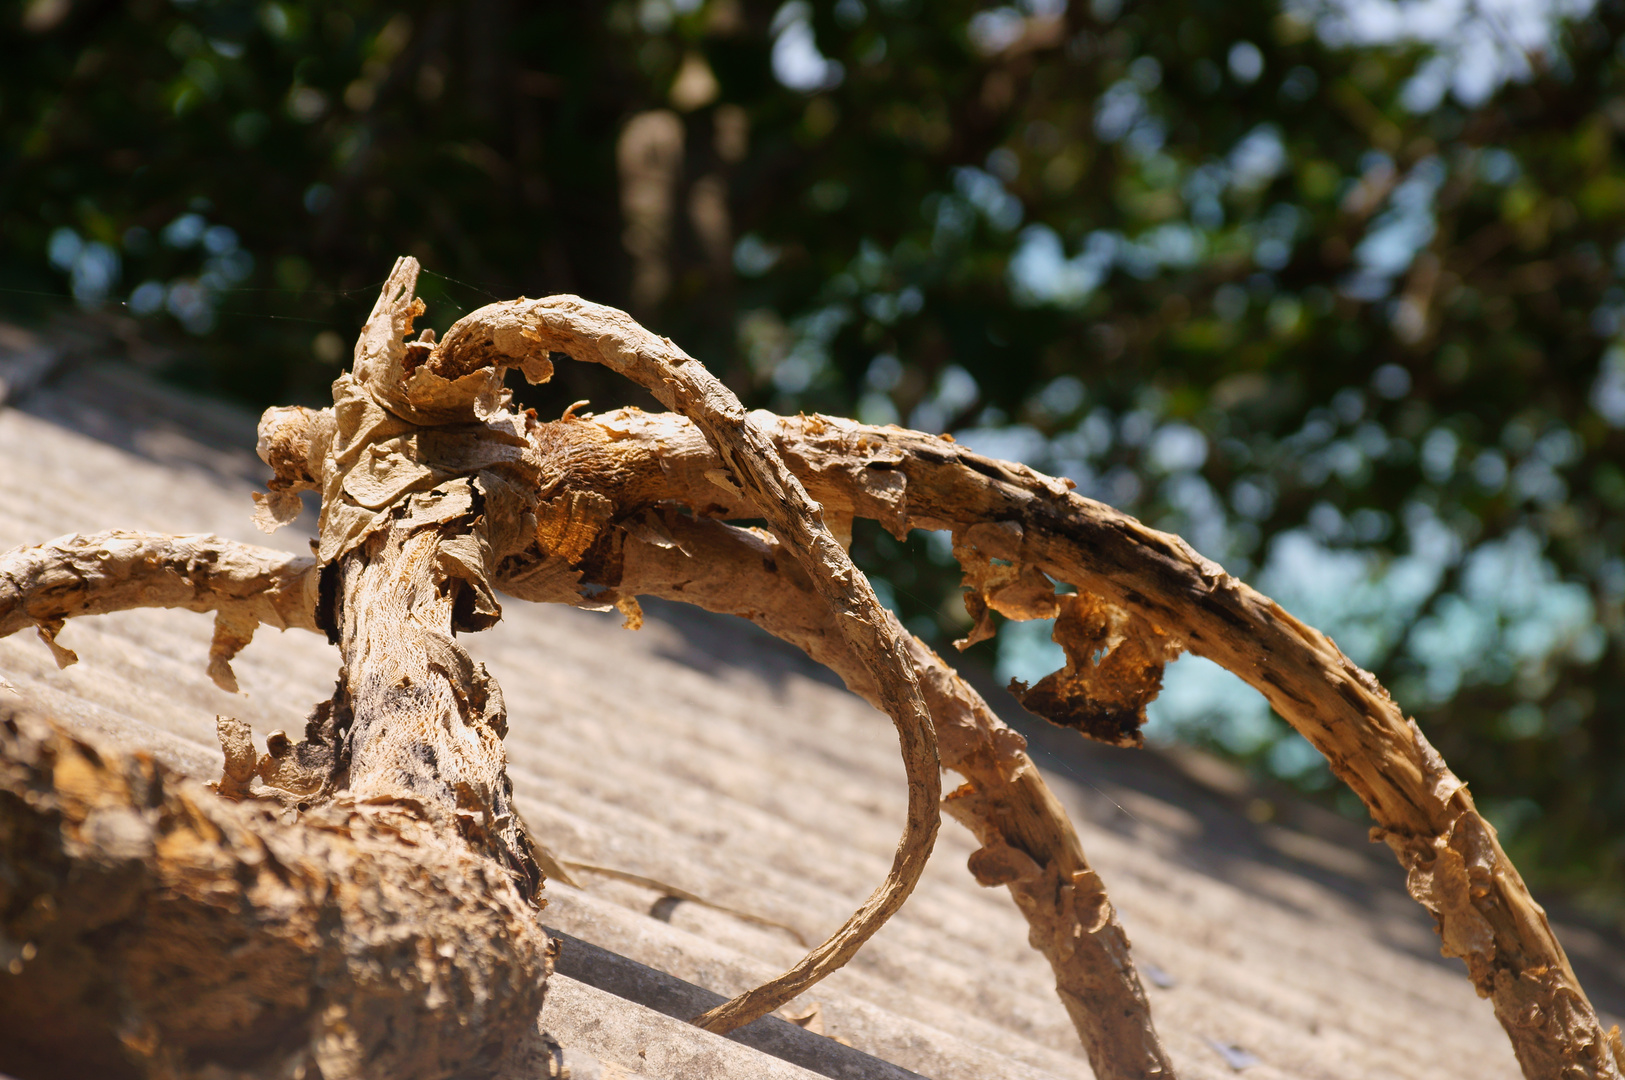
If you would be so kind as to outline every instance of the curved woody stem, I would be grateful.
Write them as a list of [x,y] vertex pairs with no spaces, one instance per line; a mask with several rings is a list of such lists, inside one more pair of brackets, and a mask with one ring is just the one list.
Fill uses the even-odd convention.
[[[1327,758],[1333,770],[1364,802],[1373,816],[1372,839],[1386,841],[1406,871],[1408,891],[1436,917],[1445,955],[1463,958],[1479,996],[1489,997],[1527,1077],[1548,1080],[1570,1076],[1617,1080],[1625,1067],[1625,1048],[1616,1029],[1604,1030],[1547,920],[1461,781],[1376,681],[1344,656],[1331,641],[1172,536],[1071,491],[1067,482],[968,452],[942,437],[822,416],[764,419],[785,458],[829,512],[875,519],[899,535],[910,529],[949,530],[978,600],[1016,619],[1059,614],[1056,634],[1069,653],[1106,653],[1093,667],[1071,655],[1044,704],[1083,727],[1103,715],[1109,741],[1133,742],[1132,714],[1156,693],[1162,664],[1183,649],[1212,660],[1249,682]],[[750,508],[721,499],[703,478],[714,465],[702,441],[677,418],[624,411],[594,418],[601,433],[555,429],[551,437],[582,437],[613,448],[590,468],[632,510],[640,498],[702,508],[715,517],[751,517]],[[1076,585],[1080,599],[1036,595],[1034,581],[1052,594],[1046,579]]]
[[935,732],[904,643],[867,581],[826,525],[822,513],[730,390],[670,341],[653,335],[623,312],[568,296],[488,305],[460,319],[424,363],[426,373],[451,382],[505,367],[527,367],[539,374],[553,351],[603,365],[631,379],[695,425],[723,465],[719,482],[736,486],[804,568],[851,651],[872,674],[881,706],[891,717],[899,735],[908,783],[908,806],[904,831],[887,878],[836,932],[783,975],[700,1015],[693,1022],[713,1032],[729,1032],[778,1008],[845,963],[899,909],[917,883],[929,857],[939,827],[940,769]]
[[[442,341],[403,342],[417,303],[409,295],[416,264],[403,259],[363,336],[354,378],[331,411],[271,410],[262,428],[261,455],[278,470],[268,510],[285,514],[287,491],[324,489],[322,566],[341,566],[340,611],[367,605],[353,567],[382,553],[451,600],[421,630],[421,662],[456,685],[487,687],[479,701],[453,695],[446,707],[497,738],[487,753],[500,773],[500,695],[460,652],[441,648],[445,627],[487,625],[495,618],[494,586],[531,601],[580,603],[583,580],[609,588],[614,596],[663,595],[746,616],[825,663],[893,717],[910,771],[909,825],[888,880],[841,931],[783,977],[699,1018],[712,1030],[728,1030],[774,1008],[847,959],[913,888],[935,833],[939,784],[935,716],[945,763],[970,781],[946,803],[983,841],[970,868],[984,884],[1008,884],[1057,975],[1058,988],[1102,1078],[1170,1076],[1119,924],[1067,821],[1012,734],[953,672],[886,613],[825,523],[867,516],[901,536],[910,529],[951,530],[976,606],[1015,618],[1054,617],[1069,665],[1025,693],[1027,706],[1106,741],[1132,745],[1165,663],[1184,650],[1212,659],[1249,682],[1320,751],[1373,814],[1372,839],[1387,842],[1407,872],[1408,889],[1437,919],[1445,954],[1464,958],[1476,989],[1490,999],[1528,1078],[1620,1080],[1625,1054],[1617,1030],[1604,1031],[1550,926],[1464,786],[1384,690],[1328,640],[1173,537],[1072,492],[1069,483],[970,453],[940,437],[826,417],[752,416],[696,362],[617,311],[567,297],[493,305],[462,319]],[[319,609],[313,563],[211,538],[117,533],[65,540],[0,556],[0,635],[35,624],[50,639],[65,617],[135,606],[175,606],[218,612],[215,659],[222,667],[258,622],[335,629]],[[554,350],[620,370],[683,415],[621,412],[522,425],[501,407],[504,368],[546,379]],[[391,440],[437,424],[452,452],[446,465],[392,473]],[[493,838],[523,867],[522,827],[487,813],[469,835]],[[767,517],[778,540],[711,521],[708,517]],[[352,666],[360,644],[345,653],[349,686],[390,680]],[[1076,585],[1078,596],[1056,596],[1051,580]]]

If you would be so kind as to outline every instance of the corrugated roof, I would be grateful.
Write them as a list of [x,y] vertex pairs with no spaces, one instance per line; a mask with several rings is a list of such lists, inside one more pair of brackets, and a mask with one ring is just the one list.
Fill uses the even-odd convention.
[[[675,606],[651,604],[643,631],[622,631],[619,617],[506,601],[503,624],[466,642],[502,683],[510,713],[510,771],[532,832],[560,857],[650,879],[819,938],[839,923],[887,871],[903,817],[904,787],[890,723],[792,651],[747,625]],[[1162,1037],[1184,1077],[1406,1078],[1518,1076],[1507,1040],[1454,964],[1440,960],[1430,923],[1404,893],[1399,869],[1346,825],[1285,804],[1293,824],[1254,825],[1242,812],[1252,795],[1219,768],[1206,784],[1191,776],[1213,763],[1086,746],[1069,733],[1034,730],[995,696],[991,700],[1026,731],[1130,930]],[[723,1076],[885,1075],[883,1065],[776,1021],[729,1042],[671,1020],[777,973],[803,952],[791,934],[609,876],[577,871],[579,888],[550,881],[544,921],[566,938],[544,1025],[562,1036],[578,1075]],[[978,888],[963,867],[975,841],[949,822],[918,893],[852,964],[787,1011],[855,1049],[937,1080],[1090,1076],[1043,959],[1026,947],[1026,925],[1003,891]],[[249,525],[253,419],[227,407],[158,389],[123,368],[78,367],[0,414],[0,547],[115,527],[217,534],[295,549],[308,541],[288,529],[267,540]],[[260,742],[271,729],[298,730],[310,705],[330,694],[338,653],[313,635],[265,630],[234,664],[246,697],[220,692],[204,674],[211,621],[189,613],[144,611],[73,622],[62,635],[83,662],[58,672],[43,644],[23,635],[0,641],[0,669],[28,703],[108,743],[141,748],[202,779],[219,775],[213,716],[224,711],[252,723]],[[1597,1006],[1619,1013],[1625,962],[1600,935],[1563,933]]]

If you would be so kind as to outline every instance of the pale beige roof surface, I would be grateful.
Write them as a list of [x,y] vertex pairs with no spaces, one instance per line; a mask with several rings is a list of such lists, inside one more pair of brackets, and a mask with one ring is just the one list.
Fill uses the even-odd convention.
[[[502,683],[511,716],[510,770],[532,831],[560,857],[640,875],[797,929],[810,941],[832,930],[886,873],[903,817],[905,792],[890,723],[793,652],[745,625],[673,606],[652,607],[642,632],[622,631],[618,617],[506,601],[503,624],[466,641]],[[1184,1078],[1511,1078],[1519,1075],[1506,1040],[1455,964],[1439,960],[1432,927],[1403,891],[1399,869],[1355,827],[1285,805],[1297,827],[1252,825],[1242,811],[1251,795],[1211,762],[1090,747],[1065,732],[1035,730],[1007,699],[992,698],[1002,714],[1028,731],[1130,931],[1162,1036]],[[801,955],[791,934],[602,875],[579,873],[581,889],[550,881],[544,921],[566,937],[543,1023],[564,1041],[576,1076],[906,1076],[906,1070],[940,1080],[1034,1080],[1091,1075],[1041,959],[1027,948],[1024,922],[1003,891],[978,888],[963,867],[974,841],[949,821],[919,892],[853,963],[788,1011],[819,1013],[811,1024],[900,1070],[776,1021],[727,1041],[673,1021],[775,973]],[[114,527],[217,534],[296,549],[308,539],[291,528],[268,540],[251,529],[252,419],[225,407],[158,390],[121,368],[75,367],[0,414],[0,547]],[[205,779],[219,775],[212,716],[231,712],[265,733],[299,728],[310,705],[330,694],[338,656],[315,635],[262,631],[234,665],[247,697],[220,692],[204,675],[210,620],[187,612],[137,612],[71,623],[61,638],[83,661],[59,672],[43,644],[23,634],[0,642],[0,669],[28,704],[107,742],[148,749],[166,763]],[[1594,932],[1559,928],[1598,1006],[1617,1017],[1625,998],[1623,954]]]

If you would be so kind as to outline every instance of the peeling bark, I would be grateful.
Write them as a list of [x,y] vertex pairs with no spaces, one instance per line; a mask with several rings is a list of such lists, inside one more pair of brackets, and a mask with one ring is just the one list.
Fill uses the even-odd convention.
[[[1068,707],[1088,710],[1103,691],[1108,705],[1139,698],[1159,664],[1184,649],[1217,662],[1252,685],[1316,747],[1373,814],[1372,839],[1386,841],[1407,871],[1410,892],[1437,919],[1444,955],[1463,958],[1478,994],[1489,998],[1527,1076],[1619,1078],[1625,1065],[1618,1032],[1604,1031],[1547,920],[1459,779],[1375,680],[1342,655],[1333,643],[1171,535],[1158,532],[1111,508],[1073,494],[1067,482],[968,452],[941,437],[820,416],[762,419],[790,466],[831,513],[871,518],[900,533],[912,528],[953,531],[959,550],[973,537],[976,559],[966,572],[976,582],[989,570],[1030,567],[1127,616],[1129,654],[1122,681],[1104,684],[1098,675],[1061,684],[1086,700]],[[714,466],[702,443],[677,418],[626,410],[595,419],[602,434],[552,424],[538,439],[583,438],[611,460],[592,464],[592,479],[614,478],[599,489],[627,494],[627,514],[662,500],[717,517],[751,517],[751,510],[708,485],[703,476]],[[547,555],[538,549],[533,565],[516,568],[525,581],[546,577]]]
[[[653,335],[623,312],[568,296],[490,304],[460,319],[426,359],[423,371],[442,379],[467,380],[508,367],[534,368],[542,379],[551,371],[550,354],[557,352],[605,366],[633,380],[694,425],[720,463],[707,474],[711,483],[740,494],[800,563],[856,659],[875,679],[877,705],[891,717],[899,735],[908,788],[905,826],[888,876],[846,923],[783,975],[695,1018],[695,1024],[720,1034],[731,1031],[784,1005],[847,961],[901,906],[918,882],[935,840],[939,823],[940,769],[933,725],[900,634],[865,578],[826,525],[822,507],[813,501],[736,397],[702,366],[668,340]],[[629,626],[642,619],[632,605],[627,610]],[[573,521],[577,502],[568,503]]]
[[146,757],[105,754],[43,724],[0,718],[0,1056],[7,1074],[41,1078],[132,1077],[250,1079],[500,1076],[533,1031],[552,957],[532,906],[492,859],[405,807],[338,797],[293,816],[270,800],[233,801],[169,773]]
[[[52,647],[65,617],[132,606],[174,606],[218,612],[211,670],[217,672],[259,623],[326,629],[345,654],[339,693],[314,716],[306,737],[255,760],[246,730],[223,720],[227,792],[305,791],[310,814],[359,813],[397,817],[479,860],[524,901],[541,882],[524,831],[507,802],[500,693],[453,640],[498,618],[494,587],[534,601],[616,604],[635,622],[637,595],[661,595],[744,616],[803,648],[894,718],[910,771],[910,825],[887,883],[838,935],[777,983],[701,1020],[727,1028],[839,964],[908,892],[934,836],[937,755],[929,718],[940,728],[941,762],[967,778],[945,804],[983,843],[969,862],[977,881],[1011,888],[1100,1077],[1170,1076],[1117,918],[1070,825],[1023,751],[1024,745],[946,665],[882,611],[841,545],[853,517],[873,518],[900,537],[913,528],[952,530],[975,624],[966,645],[990,632],[989,611],[1015,618],[1054,618],[1067,667],[1021,693],[1030,708],[1100,740],[1133,746],[1166,662],[1185,650],[1214,659],[1259,689],[1364,801],[1407,872],[1410,891],[1437,918],[1445,954],[1465,958],[1475,987],[1492,1001],[1527,1077],[1620,1077],[1625,1055],[1616,1032],[1603,1032],[1548,924],[1461,783],[1376,682],[1312,630],[1172,537],[1072,493],[1069,483],[964,451],[945,438],[821,417],[750,415],[695,361],[617,312],[568,297],[494,305],[459,321],[443,343],[411,334],[413,262],[400,262],[363,333],[354,372],[336,383],[334,410],[273,409],[262,424],[260,453],[276,472],[257,519],[269,528],[296,515],[298,490],[323,492],[322,538],[316,563],[207,539],[107,533],[0,556],[0,634],[35,625]],[[609,365],[688,417],[626,410],[538,425],[505,409],[504,368],[545,380],[553,351]],[[765,516],[773,534],[706,519]]]
[[[0,818],[0,905],[5,940],[26,942],[43,959],[26,979],[0,978],[0,1015],[37,1020],[40,1000],[61,1003],[65,1022],[27,1025],[0,1046],[37,1075],[72,1075],[83,1052],[114,1072],[159,1077],[495,1077],[531,1048],[550,963],[548,940],[536,918],[542,878],[505,772],[505,711],[498,686],[453,638],[497,621],[488,564],[508,548],[531,541],[536,478],[522,419],[509,412],[491,374],[444,384],[412,377],[415,262],[398,262],[361,335],[354,372],[337,381],[332,412],[288,415],[264,448],[280,468],[310,469],[325,498],[316,563],[204,538],[105,534],[15,552],[0,560],[0,630],[35,624],[51,644],[64,616],[134,606],[179,606],[217,612],[210,673],[231,688],[229,660],[261,622],[323,629],[339,645],[343,663],[335,697],[317,707],[299,743],[273,737],[259,762],[246,726],[223,718],[219,726],[226,762],[219,795],[171,782],[147,762],[122,763],[60,737],[9,741]],[[288,519],[301,484],[279,483],[261,504],[262,525]],[[118,884],[119,901],[83,884],[99,877]]]
[[[943,765],[961,774],[966,782],[946,797],[944,808],[971,831],[983,846],[968,860],[971,873],[982,886],[1007,886],[1029,924],[1029,941],[1051,964],[1058,992],[1076,1028],[1099,1080],[1174,1076],[1174,1069],[1160,1045],[1124,930],[1065,813],[1025,751],[1025,738],[1000,722],[978,693],[925,645],[895,622],[893,627],[908,645],[910,659],[936,725]],[[851,652],[798,567],[770,535],[668,511],[644,522],[639,535],[627,534],[618,546],[618,577],[610,583],[623,592],[661,597],[748,619],[835,671],[857,695],[879,704],[873,677]]]
[[216,632],[210,655],[209,675],[226,690],[237,690],[228,662],[249,642],[257,625],[314,630],[315,593],[314,560],[230,542],[211,535],[177,536],[119,531],[73,536],[0,554],[0,637],[33,626],[41,629],[62,667],[78,658],[54,640],[66,618],[144,607],[175,608],[216,613]]
[[[1091,739],[1120,747],[1140,747],[1144,741],[1139,729],[1146,723],[1145,707],[1159,694],[1165,663],[1178,655],[1178,642],[1148,626],[1136,626],[1131,613],[1087,593],[1055,597],[1046,579],[1056,610],[1052,639],[1063,648],[1068,664],[1030,687],[1013,680],[1010,689],[1025,708],[1056,725],[1075,729]],[[988,605],[1014,619],[1047,618],[1013,610],[992,598]]]

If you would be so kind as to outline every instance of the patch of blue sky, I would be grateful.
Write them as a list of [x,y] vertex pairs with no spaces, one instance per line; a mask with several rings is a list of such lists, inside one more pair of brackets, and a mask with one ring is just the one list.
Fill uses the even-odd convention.
[[996,176],[984,170],[972,167],[961,167],[953,170],[953,181],[955,192],[979,211],[992,227],[1001,232],[1011,232],[1020,225],[1024,212],[1020,200],[1008,192],[1003,182]]
[[951,421],[975,404],[980,396],[980,389],[974,377],[960,365],[948,365],[938,375],[931,389],[909,415],[909,427],[933,433],[942,432]]
[[775,78],[787,88],[805,93],[812,93],[839,85],[844,78],[844,67],[840,62],[825,57],[818,48],[811,21],[812,9],[804,0],[791,0],[778,8],[769,30],[775,35],[771,53],[771,65]]
[[1196,267],[1207,255],[1208,243],[1204,233],[1181,221],[1170,221],[1157,226],[1132,239],[1120,242],[1117,247],[1116,261],[1129,273],[1140,278],[1148,278],[1164,269],[1186,270]]
[[1437,227],[1432,203],[1446,175],[1445,165],[1435,156],[1429,156],[1418,162],[1392,192],[1385,207],[1376,217],[1354,251],[1356,269],[1343,284],[1343,291],[1353,298],[1370,301],[1386,295],[1396,277],[1406,271],[1422,249],[1434,236]]
[[1266,700],[1257,691],[1214,662],[1201,657],[1185,656],[1166,669],[1163,690],[1147,710],[1148,722],[1143,731],[1152,740],[1188,740],[1205,737],[1238,754],[1255,753],[1283,735],[1286,726],[1275,718]]
[[1008,265],[1007,274],[1013,298],[1022,306],[1034,307],[1052,304],[1073,309],[1088,300],[1105,280],[1111,269],[1122,243],[1119,234],[1103,231],[1091,232],[1078,255],[1069,257],[1058,234],[1046,224],[1033,224],[1022,230],[1014,253]]
[[1625,427],[1625,346],[1615,344],[1604,353],[1590,392],[1590,402],[1592,409],[1612,427]]
[[117,284],[122,272],[122,263],[117,251],[103,242],[83,239],[75,230],[64,226],[52,231],[47,244],[47,259],[53,267],[68,274],[70,291],[77,302],[86,307],[96,307],[107,298]]
[[1361,47],[1413,43],[1430,46],[1435,53],[1420,65],[1403,91],[1402,104],[1417,113],[1431,111],[1449,94],[1468,107],[1478,106],[1508,82],[1526,82],[1534,73],[1533,59],[1547,66],[1562,66],[1561,31],[1564,21],[1585,16],[1595,7],[1595,0],[1294,0],[1288,10],[1314,23],[1323,42],[1334,47]]
[[1096,103],[1094,126],[1097,135],[1103,142],[1112,143],[1122,140],[1137,123],[1148,117],[1149,111],[1141,88],[1131,77],[1120,80],[1109,87]]
[[1160,472],[1169,473],[1199,469],[1206,461],[1208,454],[1208,440],[1204,434],[1190,425],[1175,421],[1162,424],[1151,437],[1148,448],[1150,464]]
[[996,459],[1021,462],[1042,469],[1051,458],[1049,440],[1039,431],[1027,424],[1015,424],[1010,426],[969,428],[955,431],[954,436],[957,443],[973,452]]
[[1227,160],[1230,185],[1242,190],[1254,190],[1265,186],[1286,168],[1289,160],[1277,126],[1270,123],[1262,123],[1251,130],[1232,148]]
[[830,370],[830,342],[852,316],[850,309],[843,304],[831,304],[813,311],[795,320],[790,326],[791,344],[783,357],[772,370],[772,381],[777,389],[788,394],[800,393],[822,379]]

